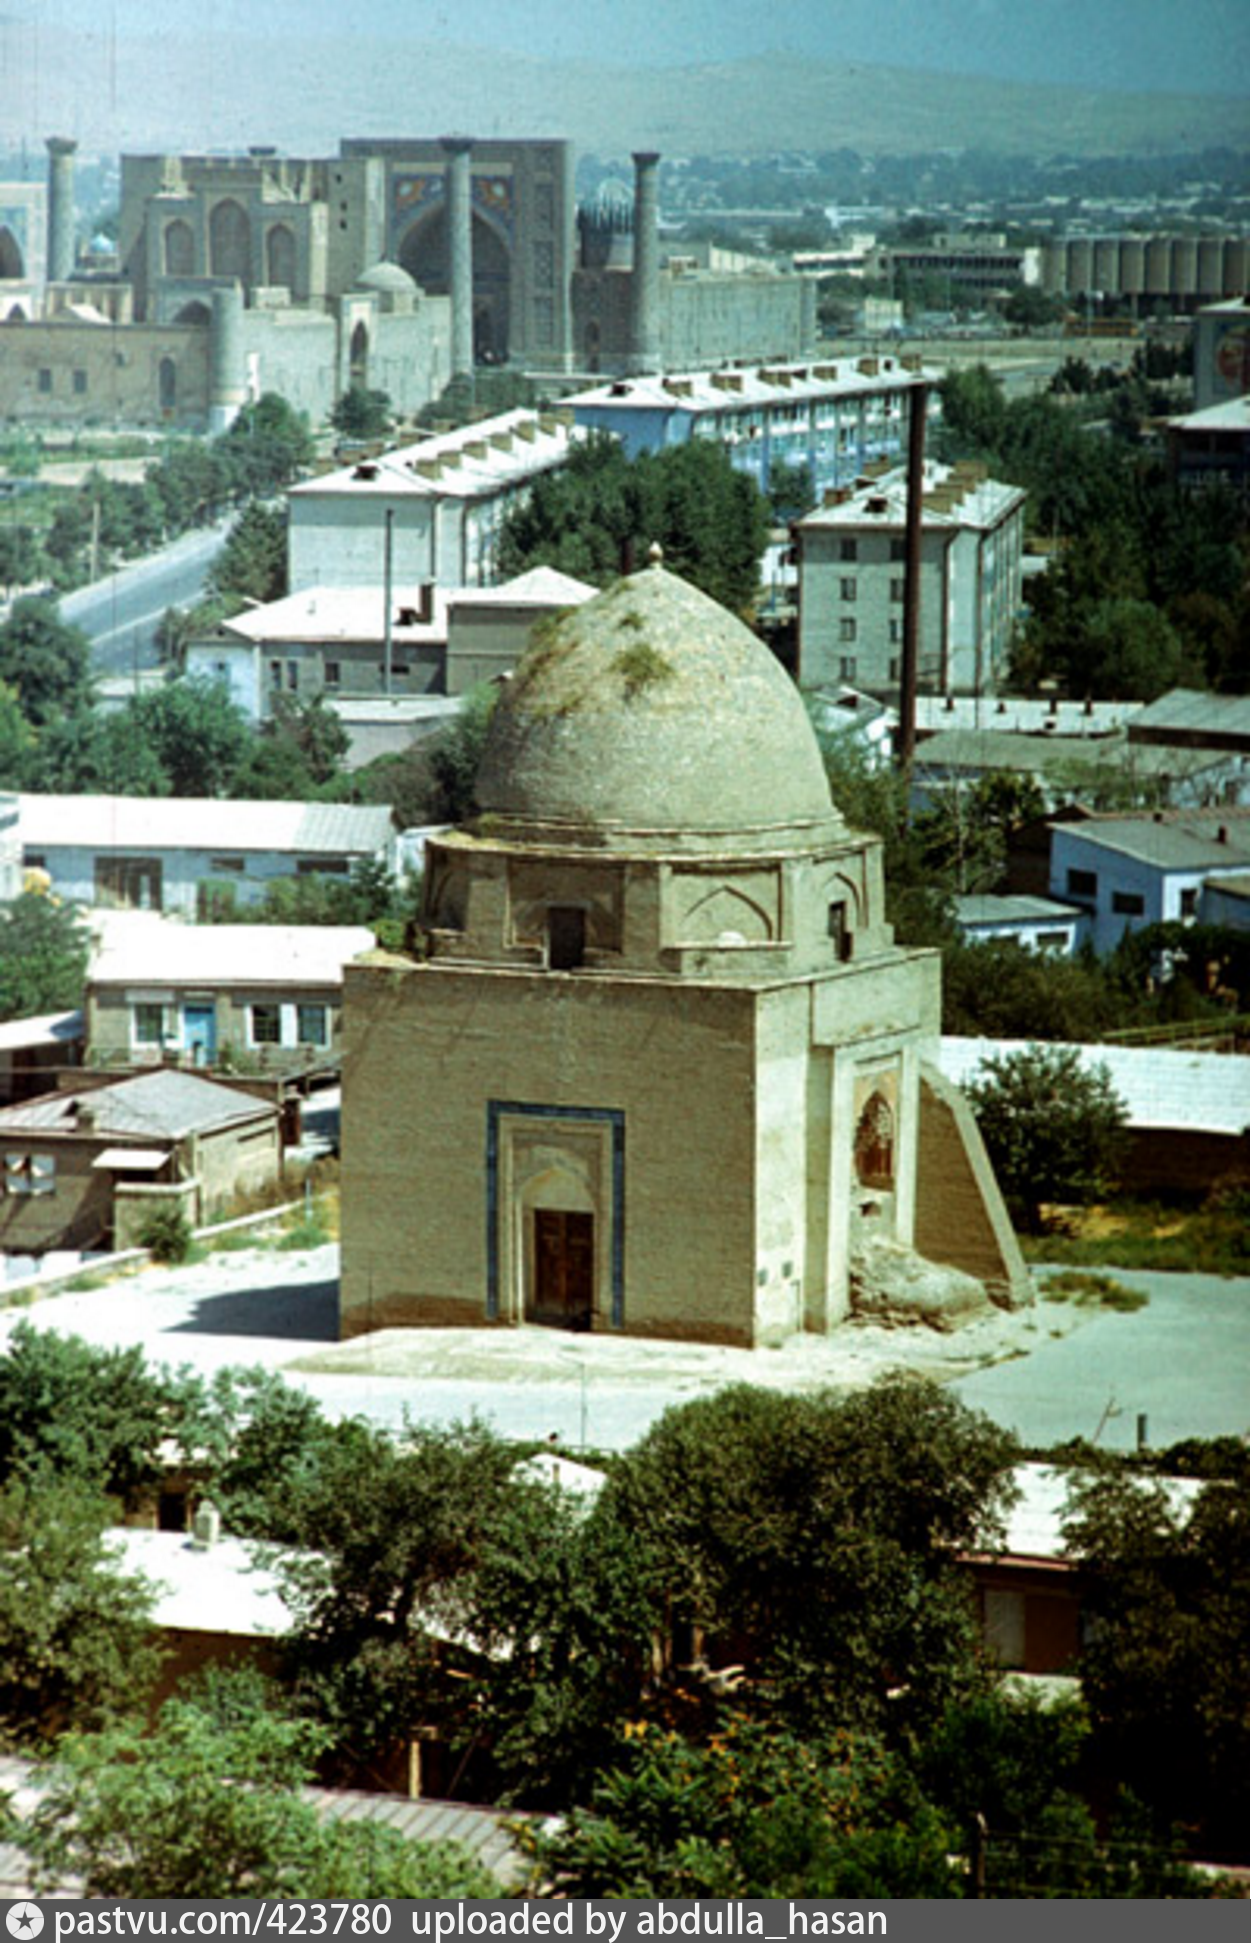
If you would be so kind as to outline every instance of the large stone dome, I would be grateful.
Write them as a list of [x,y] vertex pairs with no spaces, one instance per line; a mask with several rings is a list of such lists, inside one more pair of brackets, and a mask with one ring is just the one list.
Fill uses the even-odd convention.
[[540,626],[495,710],[477,780],[479,808],[525,841],[575,842],[578,831],[610,846],[614,838],[681,843],[700,836],[750,848],[823,840],[840,827],[815,737],[797,689],[767,648],[728,610],[659,566],[628,577],[577,609]]

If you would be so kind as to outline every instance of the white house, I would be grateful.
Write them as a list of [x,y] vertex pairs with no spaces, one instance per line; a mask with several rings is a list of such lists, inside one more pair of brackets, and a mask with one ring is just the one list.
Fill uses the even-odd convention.
[[1231,810],[1223,813],[1094,818],[1079,824],[1054,823],[1051,827],[1050,895],[1079,907],[1086,914],[1083,929],[1100,955],[1112,951],[1127,931],[1164,921],[1195,921],[1206,882],[1246,876],[1248,865],[1248,823],[1246,814]]
[[[926,465],[922,512],[918,684],[931,693],[991,694],[1003,670],[1021,602],[1021,553],[1026,495],[1019,489],[988,478],[980,465],[962,462],[956,466]],[[804,687],[842,680],[878,694],[899,688],[904,630],[906,470],[900,468],[826,495],[826,503],[794,526],[799,568],[799,680]]]
[[114,908],[174,912],[195,918],[205,886],[232,887],[239,906],[260,903],[267,884],[279,878],[309,875],[345,876],[357,862],[378,861],[395,870],[395,841],[389,807],[270,801],[23,794],[20,798],[19,828],[24,869],[46,872],[53,893],[68,901]]
[[1029,951],[1071,956],[1077,946],[1084,914],[1077,906],[1028,895],[968,894],[954,899],[954,917],[964,937],[971,942],[987,942],[1000,939],[1013,939]]
[[484,586],[497,580],[497,550],[503,524],[511,508],[528,493],[538,477],[565,463],[572,446],[584,437],[567,411],[548,413],[515,410],[381,454],[297,485],[289,493],[289,587],[294,594],[312,588],[383,588],[389,574],[395,588]]

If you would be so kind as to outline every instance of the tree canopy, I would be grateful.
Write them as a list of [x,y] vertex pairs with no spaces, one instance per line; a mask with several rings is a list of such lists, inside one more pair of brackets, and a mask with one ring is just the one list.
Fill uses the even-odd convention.
[[604,587],[630,566],[641,567],[653,542],[662,546],[667,566],[737,613],[750,613],[757,597],[760,563],[768,537],[768,504],[749,475],[736,469],[722,445],[700,439],[628,460],[615,438],[594,437],[573,449],[566,464],[540,478],[525,501],[510,510],[501,539],[500,568],[507,576],[544,563]]
[[78,910],[37,892],[27,892],[0,908],[0,1020],[26,1018],[81,1005],[90,949],[88,934]]
[[1122,1150],[1126,1107],[1115,1091],[1106,1065],[1085,1066],[1078,1046],[1032,1045],[1021,1051],[983,1060],[977,1079],[965,1089],[1005,1196],[1023,1213],[1033,1231],[1042,1228],[1044,1203],[1086,1203],[1108,1191]]
[[81,630],[62,620],[56,602],[39,596],[24,596],[14,602],[7,619],[0,623],[0,680],[16,693],[26,719],[38,728],[86,702],[89,692],[89,643]]

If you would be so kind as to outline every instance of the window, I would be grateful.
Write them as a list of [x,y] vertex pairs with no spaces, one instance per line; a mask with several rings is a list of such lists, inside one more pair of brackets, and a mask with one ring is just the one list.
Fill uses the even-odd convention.
[[299,1044],[316,1047],[325,1047],[328,1043],[327,1008],[325,1004],[308,1003],[297,1005],[297,1035]]
[[842,577],[840,581],[840,596],[844,601],[853,602],[857,599],[857,580],[853,577]]
[[881,1092],[875,1091],[867,1101],[859,1119],[854,1138],[854,1162],[857,1178],[862,1186],[889,1188],[893,1185],[895,1120],[891,1105]]
[[892,682],[898,682],[901,677],[901,659],[893,656],[888,663],[888,679]]
[[279,1045],[281,1041],[281,1006],[275,1002],[253,1003],[250,1008],[251,1040],[252,1045]]
[[294,660],[289,660],[286,665],[286,683],[288,691],[297,693],[299,685],[299,663]]
[[891,619],[889,623],[889,640],[893,643],[899,643],[902,639],[902,623],[897,619]]
[[78,396],[86,395],[87,389],[87,374],[85,370],[75,369],[72,375],[72,385],[73,393]]
[[905,582],[903,577],[892,577],[890,583],[890,600],[895,603],[902,603],[905,596]]
[[51,393],[53,386],[53,374],[51,369],[45,367],[38,370],[37,386],[38,390],[41,394]]
[[107,908],[161,911],[163,907],[163,870],[160,858],[130,857],[96,857],[94,871],[95,902]]
[[551,906],[547,911],[548,931],[548,968],[554,970],[572,970],[582,965],[585,950],[586,912],[580,907]]
[[827,915],[827,931],[833,947],[833,955],[838,962],[847,962],[852,956],[852,941],[846,901],[840,900],[829,903]]
[[1069,868],[1066,877],[1066,887],[1069,895],[1090,898],[1096,898],[1098,884],[1097,873],[1083,869]]
[[1119,891],[1114,891],[1112,897],[1112,910],[1114,914],[1132,916],[1143,915],[1145,908],[1144,899],[1141,894]]
[[897,538],[890,541],[890,561],[898,563],[903,562],[906,556],[905,543]]
[[132,1012],[132,1041],[137,1046],[161,1046],[164,1035],[164,1006],[157,1002],[135,1002]]
[[56,1161],[52,1155],[28,1154],[7,1152],[4,1159],[5,1194],[13,1196],[37,1196],[54,1194],[56,1185]]
[[1196,915],[1198,898],[1197,888],[1181,889],[1179,901],[1179,913],[1182,918],[1192,918]]
[[274,660],[269,663],[270,683],[271,689],[281,689],[282,683],[282,662]]
[[296,859],[296,876],[345,876],[349,874],[349,862],[344,858],[329,858],[306,857]]
[[839,639],[843,642],[854,642],[856,638],[857,627],[855,617],[840,618],[839,627]]
[[341,672],[340,663],[336,660],[327,660],[324,664],[324,682],[326,686],[333,687],[339,686],[341,681]]
[[210,867],[212,871],[219,873],[242,874],[246,869],[246,860],[242,857],[224,856],[210,858]]
[[1068,942],[1068,932],[1061,930],[1040,932],[1037,936],[1037,945],[1040,950],[1049,951],[1066,950]]
[[846,682],[854,682],[856,678],[857,666],[855,657],[849,656],[842,656],[839,661],[839,679]]
[[853,538],[845,538],[840,541],[840,559],[845,562],[856,562],[858,555],[857,541]]

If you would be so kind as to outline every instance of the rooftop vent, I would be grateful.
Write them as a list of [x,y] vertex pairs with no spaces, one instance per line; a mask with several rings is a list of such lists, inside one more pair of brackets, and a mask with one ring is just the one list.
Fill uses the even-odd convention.
[[370,462],[363,462],[354,467],[352,475],[353,479],[369,481],[377,478],[379,470],[377,464]]

